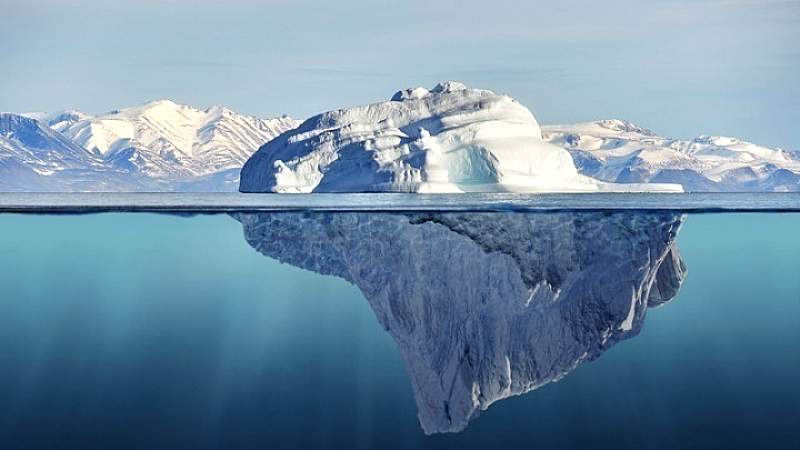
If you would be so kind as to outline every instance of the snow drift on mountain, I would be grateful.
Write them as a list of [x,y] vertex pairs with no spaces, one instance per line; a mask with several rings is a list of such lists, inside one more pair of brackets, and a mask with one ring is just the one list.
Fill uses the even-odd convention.
[[[297,128],[265,144],[247,161],[242,170],[240,190],[244,192],[378,192],[382,191],[425,192],[570,191],[617,190],[610,186],[578,173],[568,152],[542,140],[540,127],[529,110],[510,97],[487,90],[471,89],[459,83],[446,82],[429,91],[420,87],[398,92],[391,101],[322,113],[305,121]],[[618,188],[633,190],[638,189],[629,185]],[[637,187],[646,191],[656,187]]]
[[800,153],[768,148],[733,138],[702,136],[690,141],[662,137],[651,131],[621,120],[605,120],[601,121],[568,125],[543,126],[543,138],[570,151],[578,169],[582,174],[610,182],[623,183],[679,183],[688,191],[800,191]]

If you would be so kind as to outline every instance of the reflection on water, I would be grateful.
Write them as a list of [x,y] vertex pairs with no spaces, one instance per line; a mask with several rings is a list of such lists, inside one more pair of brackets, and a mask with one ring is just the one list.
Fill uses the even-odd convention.
[[639,333],[647,307],[659,306],[676,296],[685,272],[674,242],[684,217],[673,213],[569,213],[547,214],[493,213],[303,213],[240,213],[233,216],[243,224],[246,240],[260,253],[298,267],[343,278],[360,288],[381,324],[395,340],[411,379],[422,427],[426,433],[458,432],[495,401],[524,393],[563,377],[582,363],[598,357],[616,343]]

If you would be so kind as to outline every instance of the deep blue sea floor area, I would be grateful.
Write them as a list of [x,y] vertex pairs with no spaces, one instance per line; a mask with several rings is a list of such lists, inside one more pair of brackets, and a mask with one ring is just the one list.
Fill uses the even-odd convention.
[[227,215],[180,216],[112,213],[89,215],[34,215],[0,214],[0,265],[3,281],[0,296],[0,448],[347,448],[480,448],[607,449],[718,448],[800,448],[800,213],[737,213],[689,215],[677,241],[689,274],[676,300],[649,312],[641,335],[617,345],[598,359],[581,366],[562,380],[527,394],[495,403],[460,434],[425,436],[421,430],[409,380],[397,350],[357,288],[340,279],[298,269],[259,255],[243,239],[241,225]]

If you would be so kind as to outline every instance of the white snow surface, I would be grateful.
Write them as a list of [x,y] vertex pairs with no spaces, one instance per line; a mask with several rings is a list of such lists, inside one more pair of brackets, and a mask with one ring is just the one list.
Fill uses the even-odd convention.
[[311,192],[419,192],[432,193],[534,191],[681,190],[677,186],[633,185],[611,185],[579,174],[568,152],[541,139],[541,128],[530,111],[511,97],[481,89],[473,89],[456,82],[445,82],[429,90],[419,87],[397,92],[391,101],[326,112],[306,120],[299,127],[268,142],[248,160],[242,170],[240,190],[246,192],[306,193]]
[[552,125],[543,127],[543,139],[570,151],[581,173],[604,181],[622,183],[660,182],[681,184],[686,191],[800,191],[800,153],[768,148],[730,137],[701,136],[692,140],[684,140],[662,137],[651,131],[622,120],[603,120],[601,121],[566,125]]

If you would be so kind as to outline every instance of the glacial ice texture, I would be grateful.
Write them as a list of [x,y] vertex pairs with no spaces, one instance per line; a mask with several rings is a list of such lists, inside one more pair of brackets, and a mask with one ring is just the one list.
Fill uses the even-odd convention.
[[340,277],[359,287],[380,322],[395,340],[411,379],[422,428],[427,433],[458,432],[494,402],[515,395],[519,395],[558,380],[584,362],[594,359],[619,341],[635,336],[640,331],[647,307],[658,306],[675,297],[686,273],[674,242],[684,217],[669,213],[438,213],[430,214],[283,212],[279,213],[242,213],[233,215],[242,223],[248,243],[267,257],[322,274]]

